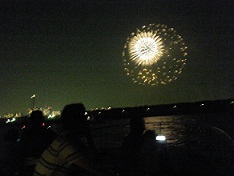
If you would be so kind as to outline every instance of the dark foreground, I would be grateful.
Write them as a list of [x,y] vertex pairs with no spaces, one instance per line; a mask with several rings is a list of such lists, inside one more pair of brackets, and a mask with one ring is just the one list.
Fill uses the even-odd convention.
[[[234,134],[233,125],[234,127],[233,113],[205,113],[207,114],[202,114],[167,116],[163,116],[149,117],[145,118],[147,128],[153,130],[157,133],[161,133],[167,137],[167,143],[162,144],[161,146],[164,152],[156,161],[147,164],[152,168],[156,168],[157,172],[155,175],[181,175],[200,176],[204,175],[221,176],[232,176],[234,172],[234,144],[233,140]],[[128,119],[114,119],[110,120],[106,119],[105,120],[97,123],[93,123],[91,127],[93,131],[94,139],[98,149],[99,166],[109,171],[115,175],[130,175],[127,171],[123,171],[123,161],[124,159],[121,155],[121,145],[124,137],[129,131]],[[0,145],[1,143],[0,160],[0,175],[2,176],[9,175],[8,171],[11,167],[10,163],[14,163],[14,160],[8,157],[8,150],[14,146],[5,143],[2,138],[10,128],[17,128],[13,125],[9,126],[3,125],[0,130],[1,134]],[[50,121],[52,128],[55,132],[59,131],[59,124]]]

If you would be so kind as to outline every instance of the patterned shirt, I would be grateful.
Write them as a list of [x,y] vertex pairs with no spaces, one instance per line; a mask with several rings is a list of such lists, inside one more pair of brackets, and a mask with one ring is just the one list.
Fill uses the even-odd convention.
[[84,158],[83,151],[83,147],[79,142],[75,144],[74,145],[74,141],[70,135],[69,132],[64,131],[59,134],[59,135],[45,151],[44,151],[35,168],[34,175],[32,176],[64,176],[69,174],[71,166],[78,160],[79,160]]

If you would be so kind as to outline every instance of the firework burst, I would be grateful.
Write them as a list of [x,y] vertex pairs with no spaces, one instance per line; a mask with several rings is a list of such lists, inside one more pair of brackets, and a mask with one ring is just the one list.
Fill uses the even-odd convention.
[[163,54],[164,48],[163,50],[163,46],[162,39],[158,36],[152,32],[142,32],[133,37],[129,44],[129,51],[130,59],[138,65],[143,65],[148,66],[146,65],[151,65],[157,62]]
[[143,84],[143,85],[148,84],[153,86],[161,84],[166,84],[173,81],[177,79],[178,75],[181,74],[184,67],[186,63],[187,57],[187,47],[184,42],[182,38],[173,28],[169,28],[165,25],[161,24],[151,24],[135,30],[127,40],[126,44],[124,45],[124,49],[122,54],[124,63],[125,70],[127,73],[127,75],[131,77],[134,83]]

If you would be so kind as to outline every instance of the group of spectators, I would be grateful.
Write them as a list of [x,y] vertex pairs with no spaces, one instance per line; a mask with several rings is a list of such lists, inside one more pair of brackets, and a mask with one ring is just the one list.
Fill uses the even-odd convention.
[[[87,119],[85,115],[86,110],[84,105],[80,103],[66,105],[64,108],[61,115],[62,130],[56,135],[49,127],[45,125],[43,115],[41,111],[33,111],[30,117],[30,121],[29,125],[23,127],[16,142],[20,144],[18,150],[19,151],[18,160],[14,171],[14,175],[50,176],[68,176],[91,175],[100,176],[111,175],[115,175],[118,173],[113,173],[109,171],[104,171],[99,167],[97,153]],[[160,163],[157,163],[159,157],[160,157],[155,139],[156,134],[152,131],[146,129],[144,119],[141,117],[135,117],[130,120],[130,124],[131,130],[128,136],[126,136],[123,142],[122,149],[123,162],[118,174],[124,175],[144,176],[145,175],[150,176],[155,174],[155,172],[161,173],[159,169]]]

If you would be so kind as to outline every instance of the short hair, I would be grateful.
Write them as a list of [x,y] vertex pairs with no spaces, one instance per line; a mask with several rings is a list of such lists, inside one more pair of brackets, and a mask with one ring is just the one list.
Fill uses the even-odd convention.
[[63,129],[67,129],[68,130],[76,128],[82,127],[86,124],[85,111],[86,113],[85,106],[81,103],[75,103],[73,104],[69,104],[65,106],[61,114],[61,120]]
[[44,121],[44,119],[43,112],[39,110],[35,110],[34,112],[33,110],[29,118],[30,122],[36,125],[37,124],[41,125]]

